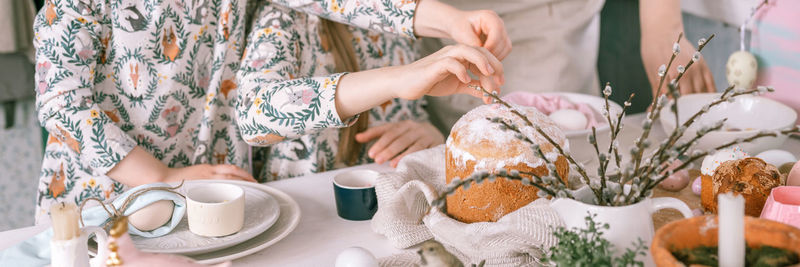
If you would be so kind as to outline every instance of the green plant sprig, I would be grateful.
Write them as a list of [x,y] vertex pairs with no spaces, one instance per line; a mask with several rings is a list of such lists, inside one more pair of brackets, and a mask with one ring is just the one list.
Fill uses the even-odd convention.
[[557,244],[549,248],[546,256],[542,259],[543,263],[553,266],[641,266],[645,263],[636,260],[636,256],[646,256],[645,252],[647,248],[646,244],[640,239],[633,243],[631,247],[626,248],[622,255],[615,257],[613,244],[603,237],[603,231],[609,229],[608,223],[599,223],[595,221],[596,215],[590,213],[584,218],[586,227],[581,229],[576,228],[568,229],[561,227],[555,228],[553,234],[558,240]]

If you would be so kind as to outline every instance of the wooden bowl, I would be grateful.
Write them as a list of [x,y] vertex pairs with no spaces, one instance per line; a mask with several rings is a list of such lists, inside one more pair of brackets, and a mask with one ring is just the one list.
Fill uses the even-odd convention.
[[[705,215],[672,222],[660,228],[656,233],[650,248],[655,264],[660,267],[685,266],[672,255],[671,251],[694,248],[702,246],[718,246],[718,224],[716,215]],[[745,221],[745,238],[748,246],[755,248],[766,245],[795,252],[800,256],[800,229],[778,222],[746,216]]]

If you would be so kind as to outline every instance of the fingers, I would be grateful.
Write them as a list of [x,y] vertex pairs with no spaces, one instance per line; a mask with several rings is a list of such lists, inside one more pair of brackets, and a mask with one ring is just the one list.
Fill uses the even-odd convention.
[[412,131],[420,133],[422,138],[418,138],[400,154],[392,159],[390,163],[391,167],[396,167],[401,159],[406,155],[444,143],[444,137],[442,134],[436,127],[429,123],[416,124],[422,128],[418,129],[415,129]]
[[699,70],[693,78],[692,76],[693,92],[694,93],[702,93],[706,91],[705,84],[704,80],[703,79],[702,74]]
[[410,126],[406,123],[396,123],[391,131],[386,131],[372,146],[368,151],[368,157],[375,159],[377,155],[385,149],[396,139],[407,132]]
[[213,168],[214,174],[213,176],[217,177],[221,177],[224,179],[241,180],[253,182],[257,182],[252,175],[246,171],[238,167],[233,165],[226,164],[224,165],[214,165]]
[[411,146],[416,140],[425,139],[424,132],[420,132],[418,128],[416,130],[409,131],[395,139],[391,144],[377,154],[378,155],[374,158],[376,163],[381,164],[391,159],[405,150]]
[[494,77],[496,77],[496,83],[501,86],[504,82],[504,71],[502,63],[488,50],[484,48],[476,48],[479,52],[483,53],[495,70]]
[[468,83],[472,80],[467,71],[466,67],[462,63],[457,60],[453,58],[447,58],[443,60],[442,59],[442,63],[445,71],[455,75],[462,83]]
[[480,73],[486,76],[494,75],[496,71],[496,67],[502,68],[502,66],[499,62],[493,55],[482,52],[486,48],[472,47],[464,45],[457,45],[448,50],[447,55],[461,61],[466,61],[478,67],[479,73]]
[[388,123],[386,124],[369,128],[362,132],[355,135],[356,141],[361,143],[365,143],[370,141],[382,135],[387,131],[393,127],[394,127],[396,123]]
[[398,164],[401,159],[405,156],[414,152],[416,152],[427,148],[431,145],[424,144],[421,140],[416,140],[415,142],[404,151],[400,154],[395,157],[391,160],[390,165],[393,167],[397,167]]
[[486,40],[483,46],[500,60],[506,57],[510,51],[511,42],[508,36],[503,22],[495,12],[486,10],[487,11],[480,11],[483,12],[480,28],[481,27],[480,31],[486,35]]
[[703,80],[705,84],[705,92],[712,93],[717,91],[715,85],[713,76],[711,72],[705,64],[703,65],[706,66],[702,75]]

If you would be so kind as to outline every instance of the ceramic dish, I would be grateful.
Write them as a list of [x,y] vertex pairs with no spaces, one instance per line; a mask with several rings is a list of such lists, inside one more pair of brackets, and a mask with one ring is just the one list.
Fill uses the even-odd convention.
[[[224,248],[206,252],[201,254],[190,255],[188,256],[204,264],[212,264],[237,259],[257,252],[276,243],[284,238],[295,229],[299,221],[301,214],[300,209],[296,201],[282,191],[273,188],[265,185],[239,181],[202,181],[205,182],[219,182],[235,184],[241,186],[246,189],[256,189],[272,197],[275,201],[280,210],[277,219],[271,227],[265,231],[249,239],[238,241],[231,246]],[[96,244],[90,241],[90,254],[96,254]]]
[[[771,131],[793,126],[797,118],[797,114],[794,110],[779,102],[761,96],[740,96],[735,98],[733,102],[722,103],[710,109],[708,113],[698,118],[694,124],[687,129],[681,140],[685,142],[696,135],[696,130],[703,125],[710,125],[720,120],[727,118],[722,130],[709,133],[698,141],[694,149],[709,150],[720,145],[733,141],[739,138],[746,138],[756,134],[762,130]],[[679,121],[683,123],[704,106],[717,98],[720,93],[706,93],[704,94],[694,94],[682,96],[678,100]],[[738,145],[747,153],[754,155],[766,150],[780,148],[786,140],[786,136],[760,138],[749,143]],[[676,126],[674,114],[668,109],[670,104],[661,111],[660,122],[665,132],[671,132]]]
[[[245,213],[243,227],[237,232],[230,235],[218,237],[206,237],[191,233],[185,216],[172,232],[164,236],[156,238],[145,238],[137,236],[131,236],[133,241],[137,248],[144,252],[150,252],[189,255],[201,254],[232,246],[250,239],[264,232],[278,220],[280,209],[277,200],[262,190],[249,186],[241,186],[245,194]],[[197,182],[188,182],[178,191],[185,195],[187,190],[201,184],[209,184],[213,182],[199,181]]]
[[[547,96],[560,96],[561,98],[577,104],[586,104],[594,110],[596,119],[598,124],[596,128],[597,134],[597,141],[600,147],[607,147],[609,142],[609,134],[610,128],[605,117],[601,115],[603,110],[605,110],[605,99],[601,97],[592,95],[585,94],[558,92],[551,92],[547,93],[537,93],[538,95]],[[588,137],[592,132],[591,128],[579,130],[563,131],[569,142],[569,148],[572,156],[579,162],[586,164],[597,161],[595,156],[594,147],[588,141]],[[616,120],[618,114],[622,111],[622,107],[609,99],[609,103],[612,117]],[[515,103],[515,101],[506,99],[509,103]]]

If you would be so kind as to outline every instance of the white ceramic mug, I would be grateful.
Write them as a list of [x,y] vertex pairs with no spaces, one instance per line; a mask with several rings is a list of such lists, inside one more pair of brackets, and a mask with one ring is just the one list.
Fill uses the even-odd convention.
[[90,261],[89,257],[88,242],[89,235],[93,233],[96,235],[97,244],[98,248],[105,248],[108,244],[108,236],[103,228],[95,226],[87,226],[80,229],[80,236],[69,240],[52,240],[50,245],[51,247],[51,267],[100,267],[108,257],[108,249],[98,249],[98,254]]
[[189,228],[192,233],[202,236],[215,237],[230,235],[236,233],[243,227],[245,202],[245,194],[243,189],[236,185],[224,183],[209,183],[195,186],[189,189],[186,196],[187,204],[187,216]]
[[[614,245],[615,255],[620,255],[640,238],[649,248],[654,234],[654,227],[652,219],[652,214],[662,209],[674,209],[680,212],[685,219],[693,216],[691,209],[681,200],[669,197],[659,197],[657,198],[647,198],[637,203],[625,206],[598,206],[566,198],[555,198],[549,204],[561,217],[567,229],[577,228],[586,229],[586,222],[585,217],[591,213],[596,215],[594,221],[598,223],[608,223],[609,229],[603,230],[603,237]],[[586,186],[572,193],[579,199],[584,199],[590,191]],[[644,261],[645,266],[655,266],[647,250],[648,256],[638,258]],[[626,193],[630,186],[626,185]]]

